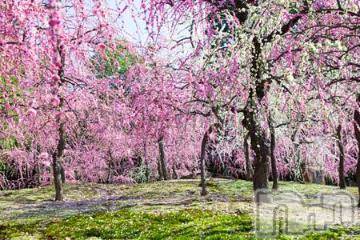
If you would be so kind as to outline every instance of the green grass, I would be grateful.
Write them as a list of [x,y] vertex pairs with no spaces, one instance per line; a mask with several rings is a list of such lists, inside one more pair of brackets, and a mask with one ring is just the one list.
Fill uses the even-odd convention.
[[25,236],[29,237],[33,236],[40,239],[87,239],[91,237],[96,237],[102,239],[246,239],[253,238],[251,231],[253,226],[250,216],[227,214],[191,209],[159,214],[139,212],[131,209],[108,213],[100,213],[89,215],[73,216],[62,220],[51,222],[44,226],[40,222],[29,224],[9,224],[0,231],[0,239],[7,239]]
[[[110,203],[119,206],[118,210],[107,211],[102,207],[90,209],[90,213],[79,213],[68,207],[52,205],[53,191],[52,186],[30,189],[0,192],[0,239],[257,239],[252,230],[253,226],[252,183],[240,180],[236,181],[230,180],[213,179],[208,182],[209,194],[206,198],[199,195],[199,180],[171,181],[148,183],[133,185],[77,184],[66,184],[65,189],[66,201],[76,203],[85,200],[95,200],[110,196],[122,198],[118,200],[101,203],[105,205]],[[279,236],[278,239],[360,239],[360,228],[344,228],[340,227],[323,232],[310,233],[302,237],[288,236]],[[302,184],[291,182],[280,182],[280,190],[295,190],[306,195],[315,195],[320,192],[327,193],[338,190],[337,186],[328,186],[312,184]],[[48,204],[53,207],[58,215],[51,211],[40,214],[31,212],[37,205]],[[356,194],[356,188],[347,188],[348,192]]]
[[[202,211],[198,209],[191,209],[158,214],[140,212],[133,209],[129,209],[113,212],[74,216],[59,220],[54,220],[47,223],[40,222],[26,223],[11,223],[0,226],[0,239],[106,239],[151,239],[155,240],[160,239],[176,239],[180,240],[191,239],[206,239],[210,240],[221,239],[258,239],[253,231],[253,225],[251,216],[244,214],[239,215],[208,211]],[[344,239],[360,239],[359,235],[359,229],[354,228],[350,229],[338,228],[340,229],[331,229],[325,232],[317,233],[310,233],[305,236],[296,237],[294,236],[278,236],[277,239],[329,240]]]
[[[339,187],[335,186],[322,185],[316,184],[303,184],[295,182],[288,182],[281,181],[279,184],[279,191],[295,191],[301,193],[305,195],[315,195],[321,193],[329,193],[339,191]],[[240,195],[247,198],[251,198],[253,195],[252,182],[240,180],[234,181],[222,181],[217,183],[217,190],[230,197],[236,197]],[[346,191],[354,195],[357,195],[357,187],[347,187]],[[273,184],[270,182],[269,187]]]
[[[135,198],[158,199],[166,199],[172,197],[176,197],[185,196],[190,194],[199,195],[198,179],[188,181],[171,181],[147,183],[132,185],[95,184],[65,184],[65,200],[70,201],[75,201],[89,199],[99,198],[106,195],[121,196],[130,196]],[[5,208],[13,204],[19,204],[34,203],[53,200],[54,194],[53,186],[46,186],[37,188],[6,191],[0,191],[0,209]],[[217,179],[208,181],[209,189],[210,193],[219,193],[231,199],[238,199],[239,196],[250,199],[253,197],[252,183],[248,181],[238,180],[219,180]],[[315,184],[302,184],[294,182],[279,182],[279,190],[292,190],[309,195],[314,195],[320,192],[324,193],[338,190],[337,186],[327,186]],[[357,194],[357,188],[348,186],[347,191],[355,195]]]

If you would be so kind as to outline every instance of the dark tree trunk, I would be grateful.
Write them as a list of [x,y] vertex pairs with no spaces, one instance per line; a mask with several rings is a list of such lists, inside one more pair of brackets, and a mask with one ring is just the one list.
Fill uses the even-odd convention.
[[66,179],[65,170],[62,164],[60,165],[61,167],[60,172],[61,176],[61,180],[64,185],[66,181]]
[[178,179],[179,177],[176,171],[175,165],[174,164],[172,168],[173,172],[173,179]]
[[[57,148],[52,157],[53,159],[53,170],[55,190],[55,201],[63,201],[64,197],[63,190],[63,182],[65,182],[65,173],[64,169],[62,165],[62,160],[65,148],[65,133],[64,122],[58,116],[57,121],[59,127],[58,132],[59,140],[58,138]],[[61,66],[58,70],[58,75],[61,81],[58,83],[59,89],[65,82],[65,78],[64,71],[65,61],[64,46],[60,44],[60,41],[58,41],[58,47],[57,51],[61,60]],[[58,95],[60,102],[57,110],[61,112],[63,108],[64,104],[64,98],[60,94]]]
[[206,149],[207,145],[209,136],[209,132],[211,128],[209,128],[209,130],[205,132],[205,133],[202,140],[201,147],[200,162],[201,180],[200,184],[201,188],[201,196],[203,196],[207,195],[206,184],[206,163],[205,165]]
[[243,121],[244,127],[248,130],[250,138],[251,147],[255,154],[254,169],[253,184],[253,188],[255,191],[259,189],[268,189],[268,148],[266,144],[266,134],[264,129],[263,129],[258,121],[260,118],[258,111],[259,108],[255,105],[255,100],[250,100],[250,109],[244,111],[244,119]]
[[339,185],[340,189],[345,189],[346,187],[344,169],[344,159],[345,161],[344,149],[342,139],[342,135],[341,133],[342,129],[341,125],[338,125],[336,134],[337,138],[337,143],[339,150],[339,165],[338,169],[339,173]]
[[270,136],[270,151],[271,167],[273,184],[272,189],[274,190],[278,190],[278,178],[277,165],[275,157],[275,152],[274,154],[276,143],[276,137],[275,128],[274,128],[271,115],[269,115],[268,124],[269,122]]
[[359,196],[359,201],[358,205],[360,208],[360,114],[359,110],[360,106],[360,94],[358,94],[357,99],[357,104],[358,106],[354,113],[354,123],[355,137],[357,141],[358,145],[358,156],[356,174],[356,180],[358,188]]
[[[148,161],[147,152],[147,141],[145,136],[143,136],[143,164],[144,164],[146,169],[145,170],[146,183],[147,182],[150,180],[150,176],[151,174],[149,165]],[[143,114],[143,121],[145,121],[145,114]]]
[[244,153],[245,157],[246,171],[246,179],[248,180],[252,180],[253,178],[253,168],[252,164],[250,160],[250,154],[248,141],[249,137],[249,134],[247,134],[244,139]]
[[263,139],[265,135],[260,131],[254,131],[254,132],[250,134],[251,136],[251,146],[255,153],[254,169],[253,182],[253,188],[254,190],[263,189],[267,189],[268,187],[268,158],[267,153],[268,151],[265,143]]
[[36,168],[37,176],[37,185],[38,187],[41,183],[41,177],[42,173],[41,175],[41,169],[40,164],[37,164]]
[[260,40],[256,37],[254,37],[253,42],[251,70],[251,76],[255,84],[255,89],[251,88],[249,93],[249,97],[246,109],[244,111],[244,116],[243,125],[249,131],[251,147],[255,154],[253,183],[253,188],[255,191],[259,189],[268,189],[268,146],[266,145],[267,139],[266,130],[262,128],[260,121],[265,115],[265,112],[261,103],[266,94],[266,81],[262,80],[262,73],[261,52],[262,52]]
[[109,148],[108,153],[108,176],[106,181],[108,184],[113,182],[113,160],[111,151]]
[[259,189],[267,189],[268,187],[268,167],[267,152],[266,148],[262,145],[260,145],[255,162],[255,168],[253,180],[253,188],[255,191]]
[[62,171],[63,173],[63,167],[61,162],[62,160],[63,154],[65,147],[65,143],[64,124],[60,122],[58,133],[59,131],[59,138],[56,151],[54,152],[52,157],[53,159],[53,164],[52,162],[54,180],[55,190],[55,201],[63,201],[64,198],[63,193],[63,176]]
[[296,141],[297,137],[298,128],[297,127],[291,136],[291,140],[293,144],[294,150],[294,155],[293,155],[295,162],[295,166],[293,180],[299,182],[304,183],[304,170],[303,172],[305,166],[301,161],[300,151],[299,150],[300,144]]
[[160,159],[158,159],[157,167],[159,178],[159,180],[163,180],[164,179],[163,176],[162,169],[160,161]]
[[163,137],[161,136],[158,141],[159,149],[159,159],[160,167],[162,174],[162,176],[164,180],[168,180],[167,168],[166,163],[164,147],[164,144]]
[[144,164],[146,169],[145,172],[146,181],[147,183],[150,179],[150,169],[147,156],[147,145],[145,140],[144,139],[144,144],[143,148],[144,152],[143,163]]

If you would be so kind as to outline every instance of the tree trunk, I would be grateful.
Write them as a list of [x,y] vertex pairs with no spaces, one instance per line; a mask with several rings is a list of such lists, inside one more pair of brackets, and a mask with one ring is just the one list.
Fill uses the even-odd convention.
[[268,167],[267,150],[265,146],[261,144],[256,155],[254,176],[253,179],[253,188],[255,191],[259,189],[267,189],[268,187]]
[[201,196],[203,196],[207,195],[206,184],[206,163],[205,165],[206,149],[207,145],[209,136],[209,131],[211,131],[211,126],[208,131],[206,131],[203,137],[201,145],[200,165],[201,176],[201,180],[200,184],[201,188]]
[[160,167],[162,174],[162,176],[164,180],[168,180],[167,168],[166,163],[164,147],[164,144],[163,137],[161,136],[158,141],[159,149],[159,159]]
[[[65,134],[64,123],[62,119],[61,120],[60,115],[57,118],[57,123],[59,124],[58,135],[59,137],[56,152],[53,153],[53,170],[55,190],[55,201],[63,201],[64,197],[63,192],[63,182],[65,182],[65,172],[62,163],[63,154],[65,149]],[[61,65],[57,73],[61,81],[58,84],[58,88],[62,87],[65,82],[65,71],[64,73],[65,59],[64,46],[60,44],[60,40],[58,38],[57,45],[57,49],[60,59]],[[59,91],[58,93],[58,97],[60,101],[58,108],[59,114],[62,110],[64,105],[64,98]]]
[[261,121],[266,115],[261,102],[266,95],[267,87],[266,89],[267,82],[262,79],[263,71],[262,61],[261,52],[262,54],[261,42],[258,37],[254,37],[252,43],[253,47],[252,52],[252,59],[250,73],[251,71],[251,77],[254,82],[255,86],[254,88],[250,88],[249,96],[246,108],[244,111],[244,116],[243,125],[249,131],[251,147],[255,154],[253,184],[253,188],[255,191],[259,189],[268,189],[268,146],[266,145],[267,139],[266,130],[261,125]]
[[246,179],[248,180],[252,180],[253,178],[253,169],[252,164],[250,160],[250,155],[249,146],[248,142],[249,134],[247,134],[244,139],[244,153],[245,157],[246,171]]
[[[261,141],[263,141],[261,137],[265,135],[263,134],[259,136],[254,136],[251,138],[255,139],[251,141],[252,147],[254,149],[256,149],[255,154],[255,162],[254,166],[255,168],[253,180],[253,189],[256,193],[257,190],[267,190],[268,188],[268,160],[267,155],[268,149],[266,149],[265,144]],[[271,200],[266,196],[265,198],[259,198],[259,195],[256,194],[255,202],[267,202]],[[256,133],[253,135],[257,135]]]
[[359,108],[355,109],[354,116],[354,123],[355,137],[357,141],[358,145],[358,156],[356,174],[356,180],[358,188],[359,196],[359,200],[358,205],[360,208],[360,113],[358,109],[360,108],[360,94],[358,94],[357,99],[357,103],[358,107]]
[[[145,133],[143,136],[143,155],[142,164],[145,165],[145,172],[146,182],[149,182],[151,175],[150,169],[148,161],[147,152],[147,139]],[[144,122],[145,120],[145,114],[144,112],[142,116],[143,120]]]
[[339,150],[339,165],[338,169],[339,173],[339,185],[340,189],[346,189],[345,177],[344,172],[344,162],[345,158],[344,153],[344,149],[342,141],[342,137],[341,133],[342,129],[341,125],[339,124],[337,128],[337,134],[336,132],[337,138],[337,143]]
[[143,149],[144,152],[143,163],[144,164],[146,169],[145,172],[146,181],[147,183],[150,179],[150,169],[147,157],[147,147],[146,140],[144,140]]
[[113,160],[111,151],[109,148],[108,153],[108,176],[106,181],[108,184],[113,183]]
[[60,168],[61,180],[64,185],[66,181],[66,179],[65,170],[62,164],[60,164]]
[[65,124],[61,123],[60,122],[59,129],[59,138],[56,151],[53,154],[53,164],[52,162],[54,180],[55,190],[55,201],[63,201],[64,198],[63,193],[63,173],[62,175],[63,168],[61,162],[63,155],[63,154],[65,147],[64,125]]
[[158,159],[157,167],[159,178],[159,180],[163,180],[164,179],[163,175],[162,170],[160,159]]
[[173,179],[178,179],[179,177],[176,171],[175,165],[172,166],[173,174]]
[[270,153],[271,165],[273,184],[272,189],[275,190],[279,189],[278,188],[278,177],[277,166],[275,156],[275,152],[274,154],[275,149],[276,139],[275,132],[275,128],[274,128],[271,115],[269,113],[269,118],[268,120],[270,132]]
[[41,171],[41,167],[39,163],[38,163],[36,167],[37,177],[37,184],[36,182],[37,186],[40,186],[41,182],[41,174],[42,176]]
[[295,162],[294,173],[293,180],[297,182],[304,183],[304,170],[303,172],[305,166],[301,160],[301,156],[299,148],[300,148],[300,144],[296,141],[296,137],[298,130],[299,129],[295,129],[295,132],[292,134],[291,138],[294,149],[293,155],[292,157],[294,158]]
[[[261,189],[268,189],[268,148],[266,144],[266,135],[265,131],[261,126],[258,119],[260,119],[259,112],[259,107],[255,104],[255,100],[253,98],[249,103],[250,109],[244,111],[244,118],[243,123],[245,128],[248,130],[250,138],[251,147],[255,154],[254,169],[253,183],[253,187],[254,191]],[[249,97],[251,98],[252,93]]]

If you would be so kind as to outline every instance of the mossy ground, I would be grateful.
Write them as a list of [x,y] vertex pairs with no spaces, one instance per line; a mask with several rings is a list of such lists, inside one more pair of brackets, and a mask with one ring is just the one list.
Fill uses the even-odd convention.
[[[158,182],[134,185],[73,184],[65,185],[66,203],[57,203],[51,201],[53,194],[52,186],[39,188],[0,192],[0,239],[257,239],[253,229],[253,206],[252,199],[253,195],[251,182],[214,179],[209,181],[209,195],[205,197],[199,197],[199,180],[185,180]],[[295,238],[306,239],[360,239],[360,228],[337,228],[319,233],[310,233],[305,236],[278,236],[277,239],[291,239]],[[295,190],[306,195],[315,195],[321,192],[329,192],[336,191],[337,187],[309,184],[301,184],[290,182],[281,182],[279,187],[283,190]],[[355,194],[356,188],[347,188],[350,193]]]

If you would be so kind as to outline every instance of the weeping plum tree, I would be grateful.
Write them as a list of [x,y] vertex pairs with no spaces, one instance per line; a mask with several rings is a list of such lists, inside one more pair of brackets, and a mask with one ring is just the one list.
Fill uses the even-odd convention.
[[[316,14],[310,14],[308,23],[299,33],[299,39],[310,36],[311,42],[305,47],[309,49],[307,56],[303,56],[300,66],[305,67],[306,71],[301,72],[308,77],[304,82],[307,86],[308,99],[316,99],[331,112],[330,114],[322,119],[323,124],[320,128],[326,129],[328,125],[332,125],[336,136],[338,157],[338,181],[341,188],[345,188],[345,167],[354,172],[356,167],[349,165],[351,158],[357,154],[348,150],[356,148],[348,146],[356,142],[351,140],[355,137],[349,127],[353,120],[351,116],[353,111],[358,108],[356,97],[360,90],[359,85],[360,77],[359,72],[360,68],[358,57],[360,46],[360,39],[358,35],[360,16],[358,9],[358,3],[355,1],[333,1],[315,2],[313,7]],[[330,118],[333,118],[335,123],[330,124]],[[309,84],[313,84],[311,88]]]
[[[231,48],[230,58],[240,57],[244,59],[238,59],[240,71],[245,75],[243,82],[248,84],[249,88],[245,89],[247,98],[244,102],[242,112],[244,116],[243,121],[243,126],[248,130],[250,138],[250,145],[255,154],[254,173],[253,181],[255,190],[268,187],[268,160],[269,156],[268,135],[268,129],[264,128],[262,122],[266,121],[266,101],[268,89],[273,80],[271,66],[274,61],[268,55],[274,53],[275,47],[281,38],[286,39],[292,37],[292,30],[299,24],[303,24],[301,20],[305,17],[309,10],[309,5],[306,0],[298,4],[289,3],[279,4],[273,1],[262,2],[254,1],[172,1],[165,3],[162,0],[147,6],[144,1],[145,10],[149,13],[149,22],[156,24],[159,18],[154,15],[155,11],[163,11],[168,8],[163,5],[168,5],[174,9],[176,16],[181,14],[186,9],[191,9],[193,21],[199,26],[208,26],[206,33],[206,39],[202,44],[210,43],[211,48],[218,42],[221,48]],[[213,25],[215,20],[224,18],[229,32],[227,42],[234,42],[233,46],[222,41],[216,41],[224,27],[215,32]],[[212,16],[207,18],[207,23],[201,20],[203,15]],[[237,46],[241,46],[240,52],[237,52]]]
[[[2,29],[1,59],[5,58],[8,63],[1,66],[1,75],[8,76],[12,72],[19,80],[20,87],[27,93],[22,102],[13,107],[22,120],[19,124],[25,125],[44,139],[37,139],[51,157],[55,188],[55,200],[60,201],[64,199],[62,184],[64,179],[63,168],[63,162],[70,126],[76,122],[76,112],[71,106],[77,93],[83,94],[84,89],[90,90],[90,82],[91,76],[86,66],[89,57],[88,50],[96,48],[101,41],[111,39],[110,29],[105,16],[105,6],[103,2],[96,1],[92,5],[92,10],[88,11],[83,1],[73,1],[66,3],[60,1],[52,0],[45,2],[41,1],[21,2],[13,0],[1,3],[1,8],[6,14],[6,29]],[[14,65],[15,61],[19,65]]]
[[[245,154],[221,159],[221,165],[230,167],[232,158],[251,175],[254,190],[268,187],[270,166],[276,189],[276,179],[284,176],[296,180],[301,162],[308,171],[312,164],[322,166],[335,183],[339,178],[338,165],[341,174],[356,173],[359,180],[360,167],[355,171],[354,159],[359,157],[359,139],[358,102],[355,95],[359,92],[359,14],[357,1],[314,0],[292,1],[203,0],[197,1],[173,0],[142,1],[141,7],[146,15],[150,42],[125,58],[116,40],[118,31],[115,19],[127,7],[136,7],[137,2],[121,1],[125,8],[109,9],[105,1],[25,1],[11,0],[0,3],[0,8],[3,14],[0,20],[0,76],[7,80],[15,77],[23,94],[15,101],[9,96],[1,97],[1,122],[6,122],[6,128],[1,129],[1,138],[16,138],[16,147],[10,151],[2,151],[20,167],[23,162],[41,168],[42,183],[48,183],[46,179],[53,179],[56,187],[56,200],[63,200],[62,178],[99,182],[132,182],[141,157],[145,160],[148,168],[155,171],[159,165],[162,175],[172,169],[179,177],[200,169],[201,175],[202,196],[206,194],[205,174],[207,161],[215,151],[229,155],[235,148]],[[163,41],[177,37],[177,28],[182,27],[188,23],[189,35],[170,43]],[[340,119],[344,119],[336,141],[343,143],[343,149],[336,146],[333,136]],[[163,38],[164,31],[175,36]],[[169,23],[174,29],[163,30]],[[132,56],[140,56],[134,62]],[[254,153],[254,162],[249,156]],[[130,42],[125,49],[130,49]]]
[[[144,2],[142,6],[148,15],[148,23],[156,29],[172,15],[175,22],[180,23],[180,19],[189,18],[191,22],[190,36],[181,40],[193,46],[195,56],[202,55],[198,50],[207,46],[213,51],[221,51],[225,48],[231,50],[221,56],[236,59],[243,77],[235,78],[242,84],[249,86],[240,94],[247,96],[242,105],[243,125],[249,132],[251,147],[255,154],[253,185],[254,189],[267,188],[269,149],[269,129],[265,126],[269,88],[278,85],[290,94],[295,90],[302,88],[301,84],[314,84],[321,88],[326,85],[327,75],[335,72],[330,72],[329,68],[340,70],[341,74],[334,82],[353,81],[360,81],[355,70],[358,65],[354,57],[345,59],[344,55],[352,55],[358,51],[358,36],[351,33],[356,32],[358,27],[354,25],[359,19],[359,15],[356,9],[356,1],[349,1],[343,4],[339,1],[325,1],[321,0],[309,1],[256,1],[213,1],[209,0],[197,1],[160,1]],[[324,51],[317,52],[317,43],[326,41],[343,41],[348,48],[344,50],[329,52],[326,47],[322,47]],[[305,75],[325,60],[327,68],[322,76],[315,73],[316,77],[305,79]],[[310,56],[315,52],[320,53],[318,59],[312,67],[313,61],[309,61],[305,65],[300,56]],[[198,30],[203,38],[195,42],[193,38],[194,29]],[[326,61],[333,56],[337,58],[335,62]],[[293,85],[294,77],[301,85]],[[173,15],[166,14],[169,9],[173,10]],[[220,24],[224,24],[219,29],[212,26]],[[353,27],[343,28],[344,24],[348,24]],[[218,65],[218,72],[223,67],[231,67]],[[289,89],[288,85],[292,86],[296,89]]]

